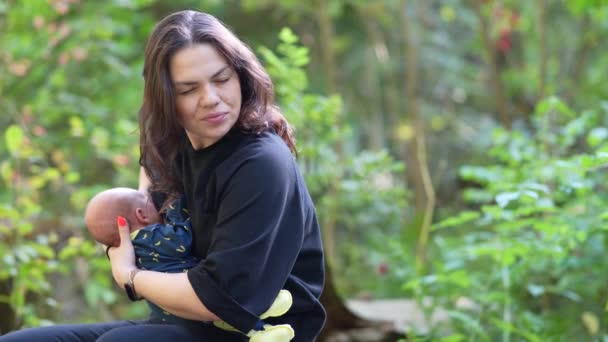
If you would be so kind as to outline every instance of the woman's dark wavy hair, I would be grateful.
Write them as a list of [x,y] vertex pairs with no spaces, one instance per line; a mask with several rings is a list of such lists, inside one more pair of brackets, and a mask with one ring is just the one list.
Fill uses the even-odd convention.
[[143,103],[139,113],[140,135],[140,158],[139,162],[152,182],[152,190],[174,195],[183,191],[180,181],[173,165],[179,151],[184,145],[187,138],[179,122],[175,107],[175,92],[170,73],[170,60],[179,50],[200,43],[205,43],[213,45],[236,72],[240,81],[242,97],[242,105],[235,128],[245,132],[259,133],[272,128],[286,143],[294,155],[296,154],[294,135],[293,130],[274,102],[274,93],[271,79],[250,48],[238,38],[216,18],[208,14],[188,10],[174,13],[166,17],[157,24],[146,45],[143,75],[145,81]]

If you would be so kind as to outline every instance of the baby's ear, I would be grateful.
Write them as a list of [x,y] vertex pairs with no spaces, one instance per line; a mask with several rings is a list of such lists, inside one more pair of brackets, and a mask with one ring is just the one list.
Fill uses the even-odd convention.
[[135,216],[137,220],[138,220],[140,224],[147,224],[149,223],[149,219],[146,213],[143,209],[144,208],[136,208],[135,211]]

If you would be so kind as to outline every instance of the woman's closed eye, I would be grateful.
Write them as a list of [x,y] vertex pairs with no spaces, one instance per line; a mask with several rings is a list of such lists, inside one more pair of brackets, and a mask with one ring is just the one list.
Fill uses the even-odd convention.
[[[178,91],[178,94],[181,95],[186,95],[192,93],[198,87],[194,87],[190,88]],[[227,83],[230,79],[232,77],[225,77],[227,78],[222,78],[214,80],[215,83],[218,84],[223,84]]]
[[182,95],[186,95],[190,93],[196,89],[194,86],[193,88],[191,88],[179,91],[179,94]]
[[230,79],[230,77],[228,77],[224,78],[216,79],[215,82],[219,84],[223,84],[229,81]]

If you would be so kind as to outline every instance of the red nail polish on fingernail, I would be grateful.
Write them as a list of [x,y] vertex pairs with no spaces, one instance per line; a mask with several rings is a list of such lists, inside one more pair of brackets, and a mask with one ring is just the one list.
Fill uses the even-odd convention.
[[117,222],[119,226],[124,226],[126,225],[126,221],[124,217],[120,216],[117,217]]

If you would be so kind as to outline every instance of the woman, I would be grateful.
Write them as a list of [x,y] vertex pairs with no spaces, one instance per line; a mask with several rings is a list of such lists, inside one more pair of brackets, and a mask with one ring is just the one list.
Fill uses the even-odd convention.
[[[125,289],[131,299],[145,298],[178,317],[199,321],[223,320],[241,331],[246,332],[256,327],[258,316],[268,308],[281,289],[289,290],[293,297],[293,307],[283,316],[266,320],[270,324],[290,324],[295,331],[294,341],[314,341],[324,324],[325,312],[319,301],[324,279],[322,244],[314,207],[293,157],[295,150],[293,134],[286,120],[274,104],[271,80],[251,50],[213,16],[193,11],[182,11],[170,15],[157,24],[147,44],[143,76],[145,80],[144,99],[140,112],[141,150],[140,188],[168,194],[165,204],[177,195],[184,195],[193,227],[193,253],[204,261],[186,273],[172,274],[138,270],[135,265],[133,248],[128,235],[128,223],[119,220],[121,244],[108,250],[115,281]],[[203,322],[192,326],[163,325],[148,321],[121,321],[103,324],[62,326],[25,330],[3,337],[8,341],[57,338],[80,341],[163,341],[171,339],[206,341],[243,341],[243,334],[223,331]]]

